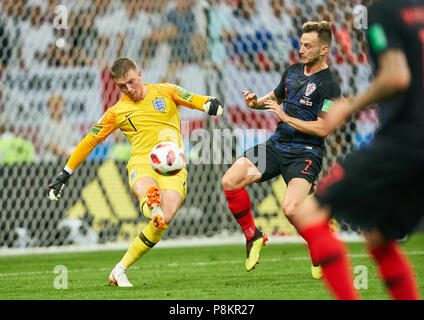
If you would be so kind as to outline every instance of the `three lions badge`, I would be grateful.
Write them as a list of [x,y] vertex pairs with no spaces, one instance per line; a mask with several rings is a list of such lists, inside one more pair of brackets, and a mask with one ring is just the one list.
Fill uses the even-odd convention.
[[160,112],[164,111],[166,107],[166,104],[164,98],[159,98],[152,101],[152,102],[155,109],[156,110]]

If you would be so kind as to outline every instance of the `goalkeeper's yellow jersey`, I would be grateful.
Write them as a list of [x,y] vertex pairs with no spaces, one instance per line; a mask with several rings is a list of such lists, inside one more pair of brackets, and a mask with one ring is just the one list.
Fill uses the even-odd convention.
[[125,95],[114,105],[107,110],[99,121],[91,130],[75,150],[68,161],[67,166],[74,170],[83,162],[90,153],[100,142],[105,140],[113,131],[119,128],[125,135],[131,144],[131,157],[127,165],[129,166],[134,163],[142,164],[149,163],[148,156],[152,148],[158,143],[164,141],[172,141],[184,149],[181,134],[180,119],[178,109],[178,105],[182,105],[194,109],[203,111],[203,105],[211,96],[202,96],[191,93],[176,85],[164,83],[162,84],[145,84],[148,89],[145,98],[141,101],[135,102]]

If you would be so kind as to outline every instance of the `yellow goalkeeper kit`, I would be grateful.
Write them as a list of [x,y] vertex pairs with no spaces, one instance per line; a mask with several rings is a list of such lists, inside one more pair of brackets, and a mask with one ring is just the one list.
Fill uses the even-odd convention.
[[153,177],[159,183],[159,187],[163,190],[169,189],[178,191],[185,200],[186,193],[186,183],[187,173],[186,169],[181,170],[176,176],[169,177],[160,175],[151,168],[149,160],[149,153],[157,143],[165,141],[172,141],[184,150],[181,135],[180,119],[178,109],[178,105],[203,111],[203,106],[210,96],[202,96],[194,94],[176,85],[165,83],[161,84],[145,84],[148,88],[145,98],[137,103],[133,101],[125,95],[114,105],[107,110],[97,124],[95,124],[89,133],[80,143],[71,156],[67,164],[70,169],[75,170],[98,144],[106,139],[118,127],[125,135],[131,144],[131,157],[127,165],[130,186],[132,191],[133,184],[139,177],[148,176]]

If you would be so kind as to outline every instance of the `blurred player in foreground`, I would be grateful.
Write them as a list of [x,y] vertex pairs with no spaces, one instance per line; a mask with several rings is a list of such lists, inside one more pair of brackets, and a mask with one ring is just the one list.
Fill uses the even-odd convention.
[[123,94],[122,98],[113,106],[108,109],[100,120],[80,143],[69,159],[65,167],[48,187],[50,199],[56,200],[60,198],[63,188],[72,174],[98,144],[106,139],[114,130],[119,128],[125,135],[131,144],[131,156],[127,166],[130,187],[133,195],[139,200],[141,211],[145,217],[152,220],[136,238],[122,259],[111,272],[109,280],[112,284],[122,287],[129,287],[134,286],[127,280],[126,270],[155,245],[160,240],[168,226],[181,206],[186,196],[186,184],[187,172],[185,168],[173,176],[161,176],[152,169],[149,162],[149,153],[156,144],[163,141],[172,141],[183,149],[178,109],[179,105],[207,112],[213,116],[223,114],[223,105],[218,99],[208,96],[202,96],[191,93],[173,84],[146,84],[142,82],[142,74],[133,61],[127,58],[122,58],[115,61],[111,69],[112,77],[118,87]]
[[335,163],[318,184],[315,196],[302,206],[294,222],[308,243],[313,261],[321,264],[326,284],[337,299],[356,299],[360,296],[355,288],[346,246],[332,235],[328,227],[327,219],[331,216],[341,218],[348,223],[360,227],[363,231],[369,253],[378,266],[379,274],[393,299],[420,299],[413,268],[396,240],[412,232],[423,216],[422,199],[422,183],[424,175],[424,83],[423,79],[424,17],[424,0],[387,0],[375,2],[368,10],[368,41],[376,68],[375,77],[368,90],[363,94],[348,100],[338,100],[325,119],[327,130],[334,131],[353,113],[363,107],[379,102],[381,114],[380,126],[371,145],[355,152],[339,163]]
[[[255,226],[251,210],[251,202],[245,187],[253,183],[267,181],[282,174],[287,186],[283,201],[283,211],[290,221],[296,215],[298,207],[314,189],[314,183],[321,170],[324,151],[324,139],[328,133],[323,124],[322,114],[329,110],[332,104],[332,100],[340,96],[341,92],[335,76],[328,66],[326,60],[331,44],[332,36],[330,22],[308,22],[303,25],[300,50],[301,62],[289,66],[284,72],[277,88],[259,99],[254,92],[242,91],[247,106],[252,109],[267,110],[274,113],[280,120],[274,134],[264,143],[247,150],[228,170],[222,179],[222,184],[230,210],[245,233],[247,257],[245,263],[245,271],[251,271],[258,262],[261,249],[268,237]],[[313,278],[321,278],[321,268],[317,265],[312,267]]]

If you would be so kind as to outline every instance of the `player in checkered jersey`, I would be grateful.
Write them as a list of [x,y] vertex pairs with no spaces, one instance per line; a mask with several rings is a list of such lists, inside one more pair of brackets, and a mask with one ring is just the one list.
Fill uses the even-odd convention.
[[[249,108],[259,110],[266,110],[275,114],[280,120],[274,134],[264,143],[247,150],[231,167],[225,174],[222,180],[223,187],[230,210],[245,233],[247,257],[245,263],[246,271],[252,271],[259,259],[259,254],[267,239],[267,235],[263,234],[255,225],[251,210],[251,202],[245,187],[253,183],[267,181],[282,174],[287,186],[283,201],[283,211],[290,221],[296,214],[299,206],[314,189],[314,183],[321,170],[324,151],[324,139],[328,133],[323,124],[322,115],[330,109],[334,99],[340,96],[341,92],[335,75],[326,63],[332,40],[331,24],[325,21],[320,22],[308,22],[303,25],[302,30],[300,54],[301,62],[289,66],[284,72],[280,82],[274,90],[260,98],[248,91],[243,91],[245,102]],[[321,268],[317,265],[312,267],[313,278],[321,278]]]
[[342,218],[346,223],[360,228],[365,238],[368,253],[377,265],[378,273],[392,298],[406,300],[421,299],[413,267],[397,241],[412,233],[424,216],[422,205],[422,183],[424,175],[424,71],[424,0],[381,0],[373,2],[368,11],[368,28],[367,34],[371,57],[375,67],[375,77],[367,91],[348,100],[344,99],[337,100],[325,119],[325,125],[331,132],[342,125],[349,116],[361,108],[377,103],[380,107],[380,124],[370,145],[354,152],[344,159],[334,164],[317,186],[316,194],[300,208],[299,219],[295,222],[309,246],[312,258],[317,263],[321,262],[325,282],[336,299],[356,299],[360,296],[353,284],[353,277],[346,246],[331,234],[326,223],[330,217]]

